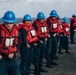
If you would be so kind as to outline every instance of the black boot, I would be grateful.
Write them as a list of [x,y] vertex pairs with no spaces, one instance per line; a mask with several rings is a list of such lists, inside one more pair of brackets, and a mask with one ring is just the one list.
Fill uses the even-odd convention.
[[58,56],[56,56],[52,58],[55,60],[58,60]]
[[29,73],[25,75],[30,75],[30,73]]
[[51,61],[51,63],[50,61],[51,65],[58,65],[58,63]]
[[71,43],[72,44],[76,44],[73,40]]
[[53,68],[54,66],[50,64],[50,62],[51,61],[47,60],[46,67],[49,68]]
[[22,74],[20,75],[26,75],[24,74],[20,73]]
[[64,54],[60,51],[58,51],[59,54]]
[[69,54],[71,53],[67,50],[64,52]]
[[42,65],[39,66],[40,72],[44,72],[47,73],[48,72],[44,67],[43,69]]
[[35,67],[34,74],[37,75],[41,75],[40,72],[39,65],[36,65]]

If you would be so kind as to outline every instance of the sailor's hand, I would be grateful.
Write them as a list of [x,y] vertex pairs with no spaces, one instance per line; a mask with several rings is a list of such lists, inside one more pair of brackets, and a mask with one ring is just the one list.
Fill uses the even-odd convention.
[[56,34],[57,33],[53,34],[53,37],[57,36],[56,35]]
[[41,39],[40,41],[41,45],[43,42]]
[[25,45],[29,48],[30,48],[30,45],[29,44]]
[[34,43],[34,46],[37,46],[37,43]]
[[8,58],[12,59],[14,56],[14,54],[12,53],[8,55]]
[[72,31],[76,31],[76,29],[75,29]]
[[45,38],[45,42],[46,41],[49,39]]
[[48,35],[49,39],[51,37],[49,33]]
[[62,36],[64,35],[59,35]]
[[0,61],[2,59],[2,55],[0,55]]

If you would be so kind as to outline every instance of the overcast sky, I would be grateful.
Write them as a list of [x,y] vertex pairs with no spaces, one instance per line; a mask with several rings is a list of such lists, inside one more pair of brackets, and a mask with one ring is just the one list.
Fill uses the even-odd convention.
[[52,10],[56,10],[60,17],[65,17],[63,16],[71,17],[72,14],[76,13],[76,0],[0,0],[0,18],[3,16],[6,11],[10,10],[14,11],[14,12],[16,15],[16,17],[21,18],[23,18],[24,15],[28,13],[29,14],[34,18],[38,15],[36,14],[41,11],[42,12],[44,12],[45,16],[48,17],[51,11]]

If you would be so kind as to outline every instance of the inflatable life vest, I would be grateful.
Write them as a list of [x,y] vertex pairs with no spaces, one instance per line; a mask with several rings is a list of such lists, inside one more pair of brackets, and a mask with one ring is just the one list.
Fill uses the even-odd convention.
[[45,20],[43,21],[45,22],[41,23],[40,22],[36,20],[34,21],[37,27],[38,37],[41,38],[47,38],[48,36],[48,27]]
[[76,27],[76,19],[72,18],[71,17],[70,21],[74,21],[73,25]]
[[28,25],[30,26],[24,24],[20,24],[20,29],[23,28],[25,29],[27,36],[26,35],[27,39],[27,40],[29,44],[32,43],[37,42],[38,41],[38,37],[36,36],[38,36],[36,31],[35,30],[32,25]]
[[61,23],[58,27],[58,33],[60,34],[64,33],[64,29],[62,24]]
[[70,33],[70,25],[69,24],[65,24],[63,21],[62,24],[64,29],[64,33],[65,35],[69,35]]
[[0,26],[0,53],[6,54],[7,55],[11,53],[17,52],[16,44],[17,45],[18,44],[18,40],[19,34],[16,28],[15,29],[15,25],[10,33],[9,31],[8,31],[3,24],[1,25]]
[[53,20],[53,19],[49,17],[50,18],[46,19],[50,21],[50,28],[49,32],[55,33],[58,32],[58,27],[59,23],[57,18]]

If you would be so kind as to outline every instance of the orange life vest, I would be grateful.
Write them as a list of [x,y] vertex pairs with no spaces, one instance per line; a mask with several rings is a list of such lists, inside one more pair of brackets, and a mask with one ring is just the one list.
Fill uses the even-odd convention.
[[69,35],[70,33],[70,25],[69,24],[65,24],[63,21],[62,24],[64,29],[64,33],[65,35]]
[[69,20],[72,21],[73,19],[74,22],[73,24],[76,28],[76,19],[72,18]]
[[29,26],[22,23],[23,24],[18,25],[21,27],[18,29],[24,28],[26,32],[27,36],[26,35],[27,39],[27,40],[29,44],[32,43],[37,42],[38,41],[38,37],[36,36],[38,36],[36,31],[35,30],[32,25],[29,25]]
[[40,22],[36,20],[34,21],[37,27],[38,37],[40,38],[44,38],[48,37],[48,24],[47,26],[46,21],[45,19],[43,23],[40,23]]
[[53,32],[54,33],[58,32],[58,28],[59,22],[57,18],[53,20],[53,19],[49,17],[49,18],[46,19],[50,21],[50,28],[49,32]]
[[60,34],[64,33],[64,29],[62,24],[61,23],[58,27],[58,33]]
[[6,54],[7,55],[11,53],[13,53],[17,51],[17,49],[16,45],[18,44],[18,40],[19,34],[16,28],[14,27],[16,26],[13,27],[12,32],[9,32],[5,27],[3,23],[1,26],[0,24],[0,40],[1,38],[0,47],[0,53]]

